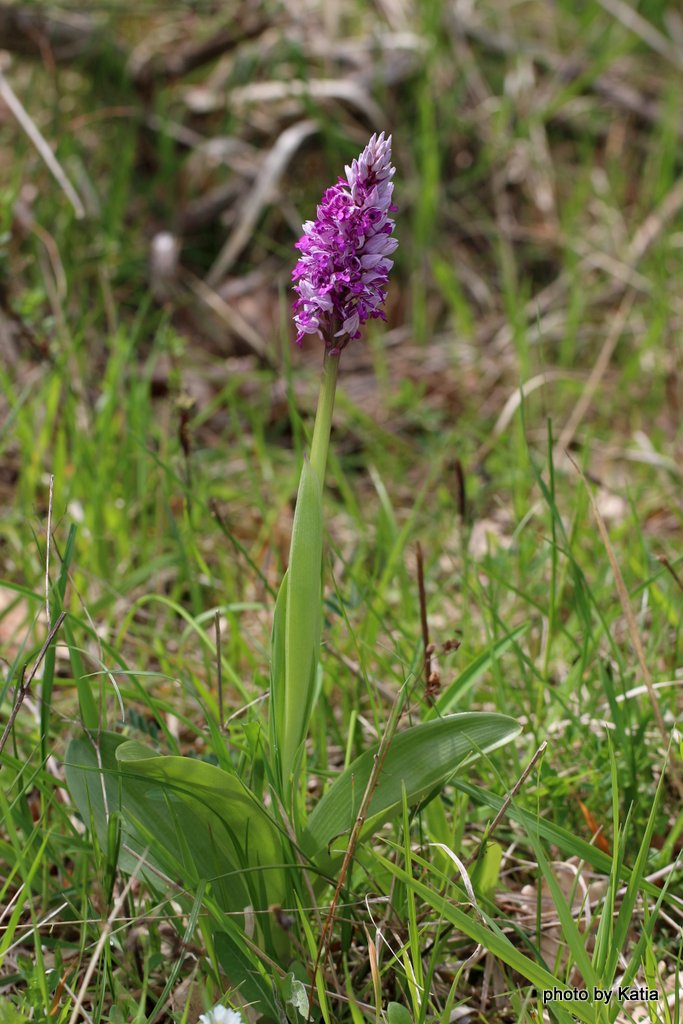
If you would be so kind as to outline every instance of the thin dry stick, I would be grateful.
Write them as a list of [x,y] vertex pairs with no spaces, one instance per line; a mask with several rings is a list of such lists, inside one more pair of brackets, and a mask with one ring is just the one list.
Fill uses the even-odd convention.
[[191,272],[184,269],[180,271],[183,279],[194,294],[207,306],[236,334],[240,337],[259,358],[270,366],[275,366],[273,356],[269,350],[266,342],[255,328],[240,314],[238,310],[223,299],[219,293],[215,291],[200,279],[195,277]]
[[75,1024],[80,1012],[87,1018],[87,1014],[82,1005],[91,979],[105,944],[112,930],[113,923],[138,875],[139,871],[144,863],[144,856],[138,863],[126,885],[115,902],[110,914],[103,927],[97,944],[87,968],[80,988],[77,995],[73,1011],[68,1024]]
[[683,581],[676,571],[674,567],[666,556],[659,556],[658,561],[666,568],[681,590],[683,590]]
[[85,208],[80,198],[65,173],[49,145],[12,89],[0,70],[0,95],[19,124],[28,136],[55,179],[62,189],[71,204],[78,219],[83,219],[85,215]]
[[568,420],[563,429],[558,443],[561,450],[568,448],[575,434],[589,407],[607,369],[616,346],[623,332],[635,298],[635,293],[630,289],[624,296],[613,319],[609,330],[602,347],[585,386]]
[[683,70],[683,56],[675,45],[654,26],[651,22],[636,11],[632,5],[623,0],[599,0],[600,5],[654,51],[674,65],[678,70]]
[[635,282],[637,266],[664,229],[673,219],[683,205],[683,177],[680,177],[659,205],[645,219],[635,233],[629,246],[626,261],[628,276],[622,285],[627,288],[602,348],[584,389],[558,441],[560,449],[568,448],[580,423],[588,410],[597,389],[607,369],[615,348],[624,329],[635,298],[632,288]]
[[356,846],[386,757],[398,720],[400,693],[392,711],[392,715],[377,752],[374,756],[372,769],[364,792],[359,811],[350,835],[349,842],[341,867],[338,880],[328,914],[323,927],[316,958],[311,977],[308,1024],[311,1024],[315,995],[315,988],[318,971],[326,951],[327,943],[344,882],[354,855]]
[[426,597],[424,579],[424,566],[422,548],[419,541],[416,546],[417,570],[420,613],[421,627],[423,639],[424,655],[425,687],[428,688],[432,672],[432,664],[431,659],[432,649],[430,643],[426,603]]
[[548,742],[544,740],[537,750],[519,778],[507,795],[500,808],[482,839],[479,849],[467,860],[465,866],[468,868],[476,859],[484,842],[490,839],[506,813],[512,801],[518,793],[536,764],[546,751]]
[[53,498],[54,476],[50,474],[48,506],[47,529],[45,571],[45,599],[47,627],[49,632],[51,625],[51,618],[49,594],[49,589],[50,581],[49,577],[50,555],[52,524]]
[[231,268],[254,233],[254,229],[265,206],[272,200],[281,177],[302,143],[312,134],[318,130],[318,123],[311,119],[305,119],[290,126],[284,130],[261,164],[250,192],[241,205],[236,223],[209,272],[206,278],[206,284],[211,288],[215,287]]
[[[646,661],[644,651],[627,589],[622,575],[603,519],[592,491],[583,472],[571,455],[567,452],[568,457],[574,466],[586,489],[599,532],[613,572],[618,595],[624,614],[631,641],[637,657],[653,710],[656,723],[662,737],[665,749],[670,748],[670,737],[667,731],[657,699],[654,683]],[[683,781],[680,776],[679,767],[672,749],[670,758],[671,776],[679,795],[683,801]]]
[[7,723],[0,739],[0,755],[3,750],[22,704],[29,690],[33,680],[42,662],[66,615],[63,610],[58,617],[55,623],[50,630],[42,646],[28,678],[25,678],[26,665],[23,669],[15,690],[14,703]]

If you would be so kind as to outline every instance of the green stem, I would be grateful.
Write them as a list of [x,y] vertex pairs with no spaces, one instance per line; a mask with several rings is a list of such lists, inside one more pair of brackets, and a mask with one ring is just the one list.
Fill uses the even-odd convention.
[[323,366],[323,371],[313,434],[310,457],[310,462],[318,477],[322,488],[324,481],[329,444],[339,362],[339,353],[332,355],[326,351]]

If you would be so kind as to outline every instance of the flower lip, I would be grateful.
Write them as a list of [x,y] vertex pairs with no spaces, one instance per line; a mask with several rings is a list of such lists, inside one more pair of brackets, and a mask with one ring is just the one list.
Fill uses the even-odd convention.
[[389,214],[397,209],[392,205],[394,167],[391,163],[391,138],[381,134],[372,137],[358,158],[345,168],[346,179],[340,177],[335,185],[327,189],[317,210],[316,220],[303,223],[303,233],[296,246],[302,254],[292,273],[297,298],[294,304],[294,317],[298,332],[296,341],[300,344],[305,334],[318,334],[331,352],[340,352],[351,339],[360,338],[360,327],[371,317],[385,317],[381,308],[385,300],[388,277],[393,261],[387,258],[397,247],[397,239],[390,237],[395,225]]

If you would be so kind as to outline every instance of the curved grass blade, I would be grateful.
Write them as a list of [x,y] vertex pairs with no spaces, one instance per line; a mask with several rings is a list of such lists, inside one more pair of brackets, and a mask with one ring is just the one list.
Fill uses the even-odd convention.
[[[425,905],[433,909],[438,916],[454,925],[462,933],[485,948],[497,958],[528,980],[538,990],[551,989],[570,990],[567,985],[520,951],[489,918],[485,924],[463,911],[450,900],[440,895],[380,854],[376,854],[378,862],[422,899]],[[571,1014],[586,1024],[595,1024],[598,1017],[590,1003],[571,1001]],[[563,1007],[553,1003],[553,1010],[559,1015]],[[565,1019],[571,1019],[568,1013]],[[421,861],[427,868],[431,867]]]
[[[568,830],[519,807],[513,801],[505,812],[508,817],[522,826],[528,834],[536,835],[556,845],[563,853],[580,858],[597,870],[609,875],[612,868],[612,857],[595,846]],[[453,783],[456,788],[467,795],[477,803],[488,807],[497,814],[504,803],[504,798],[456,778]],[[657,886],[643,877],[640,881],[640,888],[651,897],[658,898],[661,892]],[[629,880],[633,874],[632,870],[624,864],[619,864],[618,877],[623,880]],[[667,900],[683,910],[683,900],[674,893],[667,893]]]

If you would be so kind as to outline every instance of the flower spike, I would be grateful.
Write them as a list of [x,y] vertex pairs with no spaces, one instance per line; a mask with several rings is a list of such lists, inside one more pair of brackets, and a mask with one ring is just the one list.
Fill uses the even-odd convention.
[[392,237],[394,222],[389,215],[397,209],[392,203],[394,168],[391,163],[391,136],[387,137],[374,134],[360,156],[345,168],[346,179],[339,177],[337,184],[326,190],[317,211],[317,219],[303,224],[303,235],[296,245],[302,254],[292,274],[294,289],[298,296],[294,304],[294,318],[298,331],[296,340],[299,345],[305,334],[317,334],[323,339],[330,354],[338,354],[350,340],[360,338],[360,328],[369,317],[386,319],[382,307],[386,297],[388,274],[394,262],[389,257],[399,243]]

